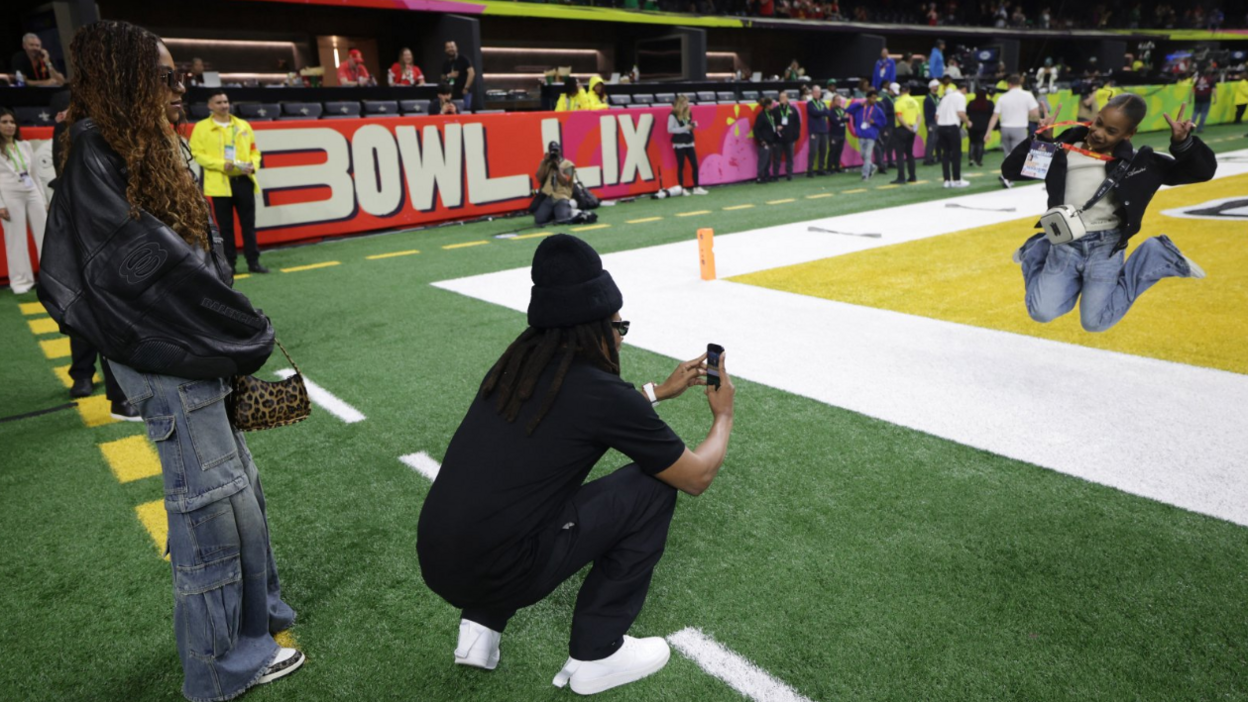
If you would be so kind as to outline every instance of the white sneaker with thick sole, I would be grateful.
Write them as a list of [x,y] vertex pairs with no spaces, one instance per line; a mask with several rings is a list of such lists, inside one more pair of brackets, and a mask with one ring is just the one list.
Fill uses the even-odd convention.
[[486,670],[492,670],[497,667],[500,657],[499,643],[501,638],[501,633],[492,630],[480,624],[465,619],[461,619],[458,643],[455,653],[455,664],[476,667]]
[[286,676],[294,672],[307,660],[303,653],[295,649],[282,647],[273,661],[268,667],[263,675],[257,680],[256,684],[265,684]]
[[957,181],[952,181],[950,187],[955,188],[963,188],[968,187],[972,184],[966,180],[955,180]]
[[554,686],[561,688],[569,684],[574,692],[581,695],[590,695],[640,680],[661,670],[670,659],[670,648],[662,637],[638,639],[626,635],[620,649],[607,658],[593,661],[580,661],[570,657],[553,681]]
[[952,188],[953,186],[953,181],[949,180],[945,180],[943,186],[945,188]]
[[998,178],[1004,189],[1012,189],[1012,181],[1008,180],[1003,175],[999,175]]
[[708,191],[700,187],[695,187],[692,191],[693,195],[707,195]]

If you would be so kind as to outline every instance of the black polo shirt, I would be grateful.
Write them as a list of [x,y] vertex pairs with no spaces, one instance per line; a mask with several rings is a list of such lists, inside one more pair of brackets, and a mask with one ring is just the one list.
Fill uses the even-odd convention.
[[26,82],[37,80],[42,81],[52,77],[45,65],[41,62],[36,66],[25,51],[19,51],[11,58],[11,69],[14,73],[21,71]]
[[561,524],[559,517],[595,465],[609,449],[618,450],[651,476],[674,465],[686,448],[638,390],[620,378],[579,359],[573,362],[551,408],[532,435],[525,434],[530,419],[538,412],[558,366],[556,355],[515,421],[510,423],[496,411],[497,392],[487,398],[478,393],[451,442],[439,474],[426,498],[419,520],[417,548],[423,575],[430,588],[456,606],[479,606],[493,602],[505,602],[523,593],[546,562]]
[[[452,70],[458,71],[458,77],[454,79],[452,86],[452,99],[462,99],[464,92],[464,85],[467,80],[468,69],[472,66],[470,62],[463,54],[458,54],[454,60],[449,59],[443,62],[441,75],[446,76],[450,74]],[[448,77],[447,82],[451,81]]]

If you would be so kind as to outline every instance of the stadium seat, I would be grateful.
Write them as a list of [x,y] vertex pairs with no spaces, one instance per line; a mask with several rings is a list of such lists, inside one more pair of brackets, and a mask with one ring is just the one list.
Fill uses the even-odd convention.
[[655,103],[660,104],[671,104],[675,102],[676,97],[676,93],[659,93],[654,96]]
[[736,96],[734,92],[730,91],[717,91],[715,94],[718,101],[723,102],[728,101],[726,102],[736,103]]
[[732,99],[734,100],[720,100],[715,104],[724,105],[733,105],[738,104],[738,100]]
[[331,119],[359,118],[361,114],[361,104],[357,101],[335,101],[324,103],[324,108],[323,119]]
[[652,105],[655,101],[654,96],[649,94],[634,94],[632,97],[633,104],[648,105]]
[[653,105],[645,104],[640,104],[635,103],[623,107],[630,109],[647,109],[653,107]]
[[623,110],[628,108],[630,106],[619,104],[611,104],[608,109],[617,110]]
[[696,98],[699,103],[713,103],[718,99],[714,91],[700,91],[696,93]]
[[246,120],[254,122],[272,121],[280,117],[281,113],[281,108],[278,104],[270,103],[240,103],[237,106],[239,116]]
[[613,94],[609,96],[609,101],[613,106],[616,105],[622,106],[631,104],[632,100],[631,96],[626,94]]
[[189,118],[192,120],[197,121],[205,119],[212,113],[206,103],[197,103],[195,104],[191,104],[189,108]]
[[363,105],[365,115],[369,117],[395,117],[400,116],[399,105],[397,101],[391,100],[364,100]]
[[751,91],[742,91],[742,100],[746,102],[751,102],[759,100],[759,92],[750,90]]
[[506,112],[506,110],[500,109],[491,109],[489,110],[478,110],[473,113],[478,115],[485,114],[502,114]]
[[14,107],[15,115],[20,126],[37,127],[41,127],[45,126],[50,127],[55,126],[55,114],[50,107]]
[[791,89],[784,91],[789,95],[790,100],[795,101],[799,100],[801,94],[799,90]]
[[429,101],[421,100],[408,99],[399,101],[399,105],[401,112],[404,116],[413,115],[422,115],[426,114],[427,102]]
[[455,99],[451,101],[455,104],[458,113],[463,114],[465,110],[464,105],[464,101],[461,99]]
[[295,102],[288,102],[281,105],[282,113],[279,119],[284,121],[295,120],[315,120],[320,118],[323,111],[323,106],[319,103]]
[[769,97],[774,100],[778,99],[779,92],[775,90],[765,90],[761,92],[763,97]]

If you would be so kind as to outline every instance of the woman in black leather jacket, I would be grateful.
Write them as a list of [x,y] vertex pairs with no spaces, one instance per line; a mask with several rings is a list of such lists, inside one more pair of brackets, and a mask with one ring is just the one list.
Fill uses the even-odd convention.
[[160,456],[169,529],[168,548],[173,567],[174,631],[184,673],[183,695],[196,702],[232,699],[254,685],[294,672],[305,660],[300,652],[278,646],[272,635],[292,625],[296,613],[283,601],[271,547],[260,480],[242,434],[231,428],[223,401],[230,391],[229,376],[258,371],[272,350],[273,334],[269,321],[232,287],[232,277],[210,244],[216,237],[204,200],[187,166],[173,124],[182,118],[183,84],[167,49],[157,36],[128,23],[105,21],[82,27],[71,44],[75,92],[68,116],[70,144],[51,209],[39,296],[64,332],[89,340],[106,358],[131,403],[139,410]]

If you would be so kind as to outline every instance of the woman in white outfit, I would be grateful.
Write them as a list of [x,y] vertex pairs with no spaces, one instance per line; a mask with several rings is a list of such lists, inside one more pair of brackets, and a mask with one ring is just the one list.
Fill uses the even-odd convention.
[[42,184],[34,175],[35,159],[30,144],[21,140],[19,127],[14,113],[6,108],[0,108],[0,218],[4,231],[9,282],[14,294],[27,293],[34,285],[34,276],[29,256],[27,233],[28,224],[36,243],[37,255],[41,255],[47,212],[47,203]]

